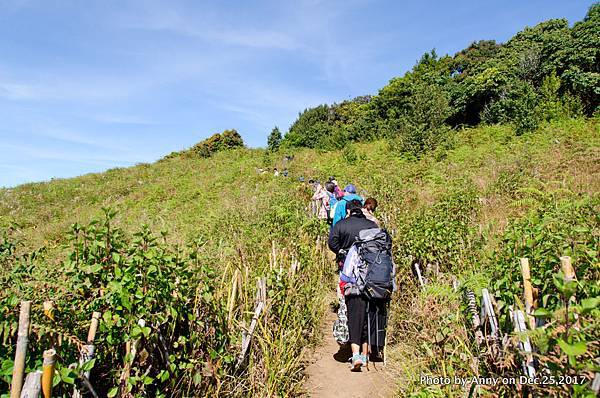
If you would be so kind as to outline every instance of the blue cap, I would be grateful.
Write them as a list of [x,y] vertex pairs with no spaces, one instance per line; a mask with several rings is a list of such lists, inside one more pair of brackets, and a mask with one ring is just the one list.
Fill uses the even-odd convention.
[[348,184],[344,189],[344,191],[349,193],[356,194],[356,187],[352,184]]

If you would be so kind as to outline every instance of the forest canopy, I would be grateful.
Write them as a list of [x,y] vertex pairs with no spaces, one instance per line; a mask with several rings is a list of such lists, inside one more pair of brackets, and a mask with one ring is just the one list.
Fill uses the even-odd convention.
[[341,148],[349,142],[386,138],[391,139],[400,151],[417,154],[435,147],[444,141],[449,131],[460,126],[475,126],[479,124],[512,123],[518,135],[533,130],[542,122],[577,115],[592,116],[597,111],[600,95],[600,2],[590,7],[584,19],[569,27],[567,19],[552,19],[524,29],[502,45],[492,40],[477,41],[453,56],[440,56],[433,50],[424,54],[412,69],[403,76],[394,78],[374,96],[363,96],[339,103],[319,105],[302,111],[281,142],[281,147],[307,147],[325,149]]

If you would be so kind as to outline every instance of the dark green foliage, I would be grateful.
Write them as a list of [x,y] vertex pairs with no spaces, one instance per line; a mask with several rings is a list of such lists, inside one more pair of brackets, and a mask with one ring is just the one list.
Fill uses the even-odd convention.
[[533,131],[540,122],[577,115],[581,112],[588,116],[594,115],[600,100],[600,3],[592,6],[583,21],[577,22],[571,29],[565,19],[554,19],[524,29],[504,44],[483,40],[472,44],[452,57],[447,56],[439,57],[434,50],[424,54],[411,71],[400,77],[394,78],[373,97],[362,97],[329,106],[323,105],[305,110],[291,127],[283,140],[284,145],[331,149],[343,147],[347,141],[363,141],[378,138],[390,138],[396,150],[416,155],[434,148],[446,140],[447,129],[482,123],[512,123],[517,134]]
[[458,186],[430,208],[425,208],[400,223],[400,229],[396,234],[397,243],[395,243],[399,256],[417,261],[423,266],[429,263],[435,263],[444,271],[463,268],[467,264],[474,264],[473,255],[482,242],[474,223],[478,208],[476,191],[471,188],[469,182]]
[[197,144],[191,148],[191,152],[195,153],[203,158],[209,157],[214,153],[220,151],[244,146],[243,139],[235,129],[223,131],[221,134],[216,133],[207,139]]
[[282,138],[282,134],[277,126],[273,128],[273,129],[268,137],[267,143],[267,147],[269,151],[276,151],[279,147],[281,143]]

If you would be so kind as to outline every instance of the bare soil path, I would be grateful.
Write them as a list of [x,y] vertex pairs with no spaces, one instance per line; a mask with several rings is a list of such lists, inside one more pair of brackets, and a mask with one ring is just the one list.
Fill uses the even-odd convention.
[[306,373],[308,379],[305,385],[308,396],[315,398],[349,398],[354,397],[389,398],[393,396],[394,388],[394,380],[386,371],[382,362],[370,362],[368,371],[364,366],[361,372],[351,372],[348,360],[351,356],[350,348],[345,346],[341,348],[334,339],[332,335],[332,326],[338,315],[329,308],[328,309],[321,326],[323,339],[322,344],[314,350],[313,361],[308,367]]

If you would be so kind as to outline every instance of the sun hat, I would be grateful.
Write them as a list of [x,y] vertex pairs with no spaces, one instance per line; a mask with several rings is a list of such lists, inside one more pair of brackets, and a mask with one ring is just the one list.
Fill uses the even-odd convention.
[[344,191],[349,193],[356,194],[356,187],[352,184],[348,184],[344,189]]

